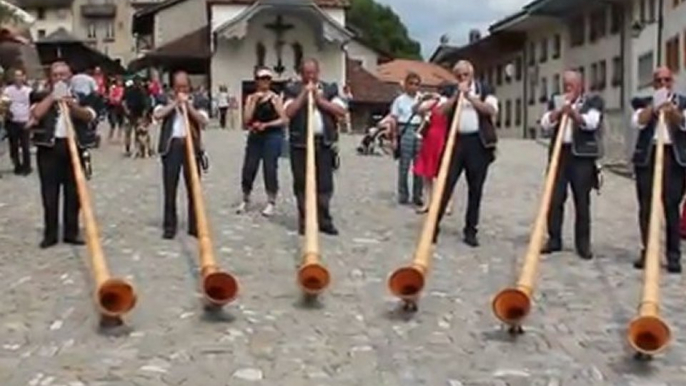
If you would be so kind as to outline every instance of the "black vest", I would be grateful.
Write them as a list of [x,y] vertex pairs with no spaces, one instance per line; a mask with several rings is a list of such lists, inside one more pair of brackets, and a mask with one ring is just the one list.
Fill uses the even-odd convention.
[[[489,150],[495,150],[498,141],[494,123],[494,119],[491,115],[483,113],[477,110],[479,129],[478,131],[483,147]],[[489,96],[494,95],[492,88],[481,82],[475,80],[475,86],[476,92],[480,98],[482,102]],[[447,115],[448,121],[448,125],[452,124],[454,118],[457,102],[455,102]],[[450,125],[446,131],[446,135],[449,135],[450,129]]]
[[[176,118],[180,113],[178,109],[174,109],[162,121],[160,130],[158,146],[158,153],[162,156],[166,155],[170,148],[173,132],[173,125]],[[193,120],[189,117],[189,122],[193,129],[186,132],[190,131],[196,151],[197,152],[201,151],[201,140],[200,136],[201,132]],[[208,111],[207,101],[204,99],[192,99],[193,107],[198,110]],[[169,98],[165,97],[160,99],[160,103],[159,106],[164,106],[168,103]],[[181,116],[180,119],[184,119]]]
[[[632,161],[637,166],[642,167],[649,166],[653,148],[653,140],[658,120],[657,114],[654,114],[646,126],[639,133]],[[679,165],[686,167],[686,132],[683,127],[668,126],[668,130],[672,141],[672,148],[676,160]],[[649,106],[652,102],[652,97],[634,98],[632,101],[632,107],[635,111]],[[676,104],[678,109],[682,111],[686,109],[686,97],[676,93],[673,100]]]
[[[32,141],[36,146],[49,147],[53,147],[55,142],[55,131],[59,116],[60,118],[58,104],[56,101],[48,111],[31,130]],[[76,117],[72,111],[71,118],[75,134],[75,139],[78,146],[82,148],[90,147],[95,137],[89,134],[90,122],[84,121]],[[93,109],[96,104],[95,99],[93,95],[84,97],[77,93],[76,97],[80,105],[84,107],[89,107]],[[32,92],[30,99],[31,106],[38,103],[48,96],[48,92]]]
[[[572,142],[571,144],[572,154],[577,157],[588,158],[598,158],[602,156],[602,129],[604,118],[604,101],[600,96],[594,95],[582,95],[583,101],[578,113],[584,114],[593,109],[600,111],[601,117],[598,126],[595,130],[585,130],[578,126],[572,125]],[[549,147],[549,156],[552,156],[552,150],[560,130],[560,121],[557,125],[553,130]],[[554,94],[548,102],[548,111],[554,111],[555,107],[554,98]]]
[[[295,116],[290,118],[289,129],[289,141],[292,147],[306,147],[308,120],[307,113],[308,115],[307,99]],[[323,138],[324,145],[330,145],[338,141],[338,137],[336,116],[326,111],[319,110],[324,123]],[[320,83],[323,93],[324,98],[329,101],[338,96],[338,88],[336,84],[332,84]],[[297,82],[287,87],[285,91],[285,100],[296,99],[299,95],[303,87],[302,82]]]

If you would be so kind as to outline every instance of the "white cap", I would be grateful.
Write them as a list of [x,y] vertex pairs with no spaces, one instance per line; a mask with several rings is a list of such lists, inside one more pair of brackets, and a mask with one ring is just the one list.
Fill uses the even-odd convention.
[[264,68],[257,70],[256,76],[257,78],[266,77],[273,78],[273,74],[272,73],[269,69]]

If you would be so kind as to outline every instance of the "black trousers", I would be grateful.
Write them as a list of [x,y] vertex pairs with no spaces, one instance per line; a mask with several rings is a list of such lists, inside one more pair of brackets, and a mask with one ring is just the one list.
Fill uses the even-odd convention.
[[562,227],[564,216],[564,207],[568,193],[568,186],[571,186],[576,215],[575,224],[575,246],[578,251],[588,251],[590,247],[590,193],[597,179],[595,159],[588,157],[577,157],[572,152],[571,145],[564,144],[561,150],[560,158],[549,211],[547,224],[550,244],[556,246],[562,246]]
[[27,170],[31,168],[30,141],[30,134],[29,130],[25,128],[26,123],[7,121],[7,132],[9,140],[10,156],[13,164],[16,170]]
[[58,240],[58,218],[60,189],[63,189],[63,203],[62,210],[64,231],[62,236],[66,239],[74,239],[78,236],[79,224],[79,211],[80,207],[74,174],[71,163],[71,157],[66,139],[56,139],[53,148],[39,146],[37,150],[37,163],[40,182],[42,202],[44,213],[44,240]]
[[[176,233],[178,223],[176,202],[179,180],[182,168],[187,193],[188,205],[188,229],[189,233],[197,233],[197,228],[194,201],[191,191],[190,169],[186,155],[186,149],[185,138],[172,138],[168,152],[162,156],[163,174],[164,200],[163,228],[165,232]],[[198,169],[198,174],[200,177],[200,172]]]
[[[667,259],[671,262],[680,262],[680,207],[685,191],[686,168],[678,164],[671,145],[665,145],[663,193],[662,198],[666,223],[667,253]],[[635,167],[636,185],[639,208],[639,223],[643,245],[646,247],[651,207],[653,180],[653,166],[655,158],[655,149],[653,148],[649,165]]]
[[228,107],[219,107],[218,109],[219,115],[220,127],[223,129],[227,128],[226,127],[226,122]]
[[283,134],[281,130],[256,134],[251,133],[247,140],[242,171],[242,188],[244,195],[250,195],[252,191],[254,182],[261,162],[262,162],[264,183],[268,194],[274,196],[277,194],[279,188],[278,181],[278,160],[280,155],[283,142]]
[[[323,227],[332,225],[333,220],[329,208],[334,189],[333,175],[334,167],[334,151],[329,147],[317,142],[315,149],[316,179],[317,187],[317,199],[319,226]],[[299,217],[299,224],[304,225],[305,211],[306,157],[306,148],[302,147],[291,147],[290,158],[293,177],[293,187],[297,202]]]
[[442,196],[438,220],[434,239],[437,238],[439,226],[457,183],[464,170],[468,186],[468,203],[465,218],[464,235],[477,235],[481,201],[489,166],[494,158],[492,150],[486,149],[483,145],[478,133],[473,134],[461,134],[457,139],[450,164],[444,192]]

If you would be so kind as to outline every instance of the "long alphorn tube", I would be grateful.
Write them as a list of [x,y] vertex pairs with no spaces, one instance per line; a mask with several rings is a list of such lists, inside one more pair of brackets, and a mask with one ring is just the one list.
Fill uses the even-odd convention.
[[208,220],[206,216],[205,205],[199,176],[195,150],[192,138],[192,130],[186,106],[182,106],[182,113],[187,133],[185,142],[186,146],[186,154],[191,182],[191,191],[196,217],[201,277],[203,293],[209,305],[220,307],[233,301],[238,293],[239,286],[236,278],[230,274],[220,270],[215,260],[213,246],[210,237]]
[[67,136],[67,141],[81,209],[83,217],[85,232],[85,240],[91,259],[91,267],[96,289],[94,295],[95,301],[101,314],[106,317],[118,319],[135,307],[137,299],[135,291],[131,283],[125,280],[111,277],[109,271],[99,237],[99,231],[92,206],[90,195],[80,159],[79,151],[76,144],[73,123],[71,119],[68,106],[63,102],[59,102],[59,107],[66,126]]
[[451,162],[459,125],[459,119],[464,101],[464,94],[460,94],[443,154],[439,171],[432,194],[429,210],[424,222],[412,264],[398,269],[391,274],[388,281],[388,287],[391,293],[402,300],[412,304],[416,302],[425,284],[425,277],[428,271],[433,250],[432,243],[434,233],[436,228],[447,177]]
[[655,150],[655,158],[653,168],[653,181],[648,234],[645,255],[644,280],[643,293],[637,317],[631,321],[628,331],[628,342],[639,354],[648,355],[657,354],[665,348],[671,339],[671,334],[669,326],[659,315],[660,308],[659,303],[660,257],[660,232],[662,225],[662,214],[663,208],[662,195],[663,191],[664,145],[663,131],[666,126],[664,112],[660,111],[657,129],[658,133]]
[[306,172],[305,195],[305,238],[302,253],[302,263],[297,274],[297,279],[300,287],[306,295],[315,296],[324,291],[330,283],[330,273],[320,262],[320,251],[318,235],[318,222],[317,191],[314,130],[314,96],[311,92],[308,97],[307,108],[308,120],[306,150]]
[[521,327],[521,321],[529,314],[531,306],[531,297],[537,272],[542,247],[544,240],[547,216],[550,209],[551,201],[558,170],[560,156],[565,129],[569,120],[568,115],[563,115],[560,123],[558,132],[554,143],[539,209],[533,228],[520,277],[515,287],[505,289],[496,295],[492,303],[492,308],[496,317],[504,323],[513,327]]

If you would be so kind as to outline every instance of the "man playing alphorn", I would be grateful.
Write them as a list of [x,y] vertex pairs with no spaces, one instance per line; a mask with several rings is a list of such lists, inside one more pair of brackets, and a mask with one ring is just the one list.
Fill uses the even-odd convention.
[[79,236],[79,214],[80,206],[67,137],[67,125],[58,104],[63,101],[68,109],[73,125],[76,143],[80,148],[87,145],[89,125],[97,117],[93,101],[86,99],[82,101],[76,100],[68,87],[72,73],[69,66],[64,62],[58,61],[50,66],[49,93],[33,93],[31,98],[33,103],[31,113],[33,140],[37,147],[37,165],[39,174],[44,215],[44,235],[39,247],[48,248],[58,243],[58,215],[60,189],[63,188],[64,199],[63,206],[63,241],[68,244],[77,245],[85,245],[84,241]]
[[658,135],[657,128],[660,110],[665,113],[666,130],[662,133],[665,145],[663,201],[666,222],[667,242],[667,270],[671,273],[681,273],[681,262],[679,222],[679,206],[684,196],[686,172],[686,125],[684,119],[686,115],[686,97],[673,91],[674,79],[672,71],[665,67],[660,67],[653,74],[653,86],[656,91],[653,97],[633,99],[632,103],[635,110],[632,119],[632,126],[639,131],[638,138],[632,161],[635,167],[636,184],[639,208],[639,223],[644,248],[639,259],[633,264],[636,269],[644,268],[644,256],[647,240],[653,183],[653,167],[655,156],[655,143]]
[[460,61],[453,67],[453,72],[458,80],[458,91],[443,104],[449,126],[446,131],[449,135],[451,125],[454,119],[459,96],[462,92],[466,96],[458,120],[459,133],[456,140],[440,207],[439,217],[434,238],[435,243],[439,232],[439,225],[453,194],[454,189],[463,171],[465,172],[468,186],[468,202],[463,233],[463,239],[466,244],[472,247],[478,247],[477,230],[483,189],[486,179],[489,166],[494,161],[494,153],[497,140],[494,128],[494,122],[498,112],[498,101],[490,88],[481,82],[474,80],[474,67],[469,61]]
[[[197,231],[196,216],[191,186],[189,163],[186,154],[186,138],[190,131],[192,140],[197,154],[201,151],[200,132],[205,127],[209,120],[207,106],[201,101],[191,101],[189,95],[191,88],[190,82],[187,72],[179,71],[173,75],[172,82],[173,94],[166,105],[160,105],[155,108],[153,114],[154,119],[162,121],[159,138],[158,152],[161,156],[163,168],[164,204],[163,239],[173,239],[177,231],[177,219],[176,200],[179,178],[182,167],[188,198],[188,234],[197,238]],[[191,128],[187,128],[183,117],[182,106],[187,109],[189,121]]]
[[[591,247],[590,226],[590,191],[598,185],[596,161],[601,152],[599,133],[603,118],[604,102],[599,96],[586,95],[583,91],[583,79],[580,73],[573,71],[566,71],[563,76],[564,96],[554,96],[549,103],[548,110],[541,119],[542,128],[552,131],[549,152],[551,157],[553,146],[558,135],[563,135],[561,152],[548,217],[548,240],[541,252],[545,254],[562,251],[562,226],[565,202],[567,198],[568,185],[571,185],[576,214],[575,227],[575,245],[578,256],[589,261],[593,256]],[[566,127],[560,128],[561,121],[564,114],[568,117]]]
[[308,94],[314,93],[315,103],[313,129],[315,137],[315,154],[318,214],[320,231],[330,235],[338,235],[338,231],[334,224],[329,208],[334,189],[333,174],[336,164],[337,153],[333,147],[338,139],[337,120],[344,118],[348,108],[338,94],[338,87],[334,84],[329,84],[319,81],[319,75],[320,71],[319,64],[315,59],[308,59],[302,62],[300,81],[290,85],[285,92],[285,105],[286,114],[289,119],[289,132],[291,168],[293,175],[294,192],[296,196],[299,216],[298,223],[299,234],[304,235],[305,204],[306,158],[306,150],[308,123]]

